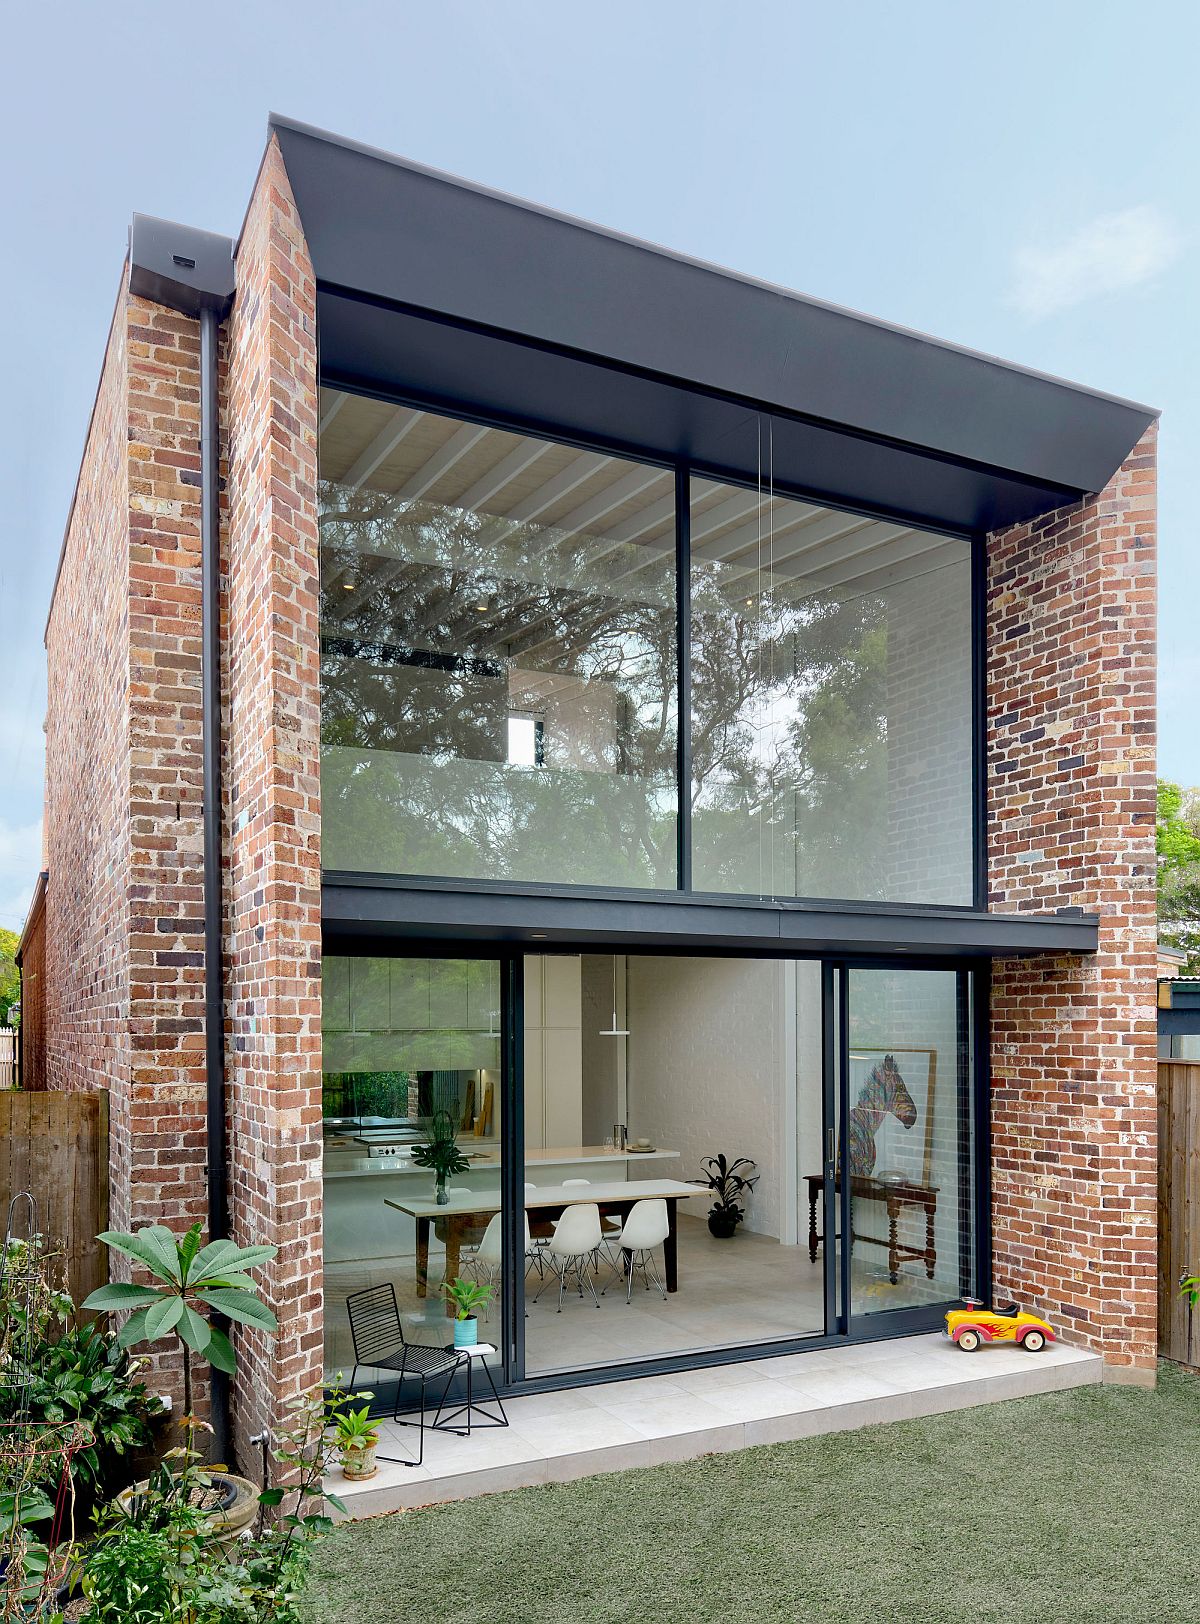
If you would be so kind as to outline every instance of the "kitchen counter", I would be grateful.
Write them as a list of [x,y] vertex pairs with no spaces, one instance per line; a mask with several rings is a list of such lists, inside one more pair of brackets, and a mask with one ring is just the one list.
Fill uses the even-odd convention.
[[[361,1145],[356,1141],[350,1146],[325,1149],[324,1180],[414,1172],[430,1176],[428,1170],[413,1166],[406,1145],[375,1155],[363,1154]],[[681,1154],[676,1150],[658,1148],[649,1152],[622,1152],[599,1145],[525,1150],[525,1164],[527,1176],[540,1168],[559,1168],[567,1166],[677,1160]],[[498,1171],[501,1165],[501,1151],[497,1140],[467,1136],[459,1140],[459,1148],[470,1160],[472,1169],[490,1169]]]

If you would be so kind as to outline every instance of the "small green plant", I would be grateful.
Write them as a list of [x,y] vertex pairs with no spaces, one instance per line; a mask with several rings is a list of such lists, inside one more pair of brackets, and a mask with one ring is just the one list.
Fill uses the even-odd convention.
[[360,1410],[347,1409],[340,1412],[335,1419],[334,1426],[337,1443],[344,1452],[350,1450],[366,1450],[377,1446],[380,1436],[378,1423],[371,1418],[369,1405],[364,1405]]
[[138,1365],[114,1337],[106,1334],[96,1325],[64,1328],[56,1340],[45,1345],[42,1356],[30,1373],[24,1395],[25,1415],[33,1423],[58,1427],[71,1422],[85,1424],[90,1441],[71,1458],[72,1470],[78,1483],[94,1494],[115,1492],[131,1479],[126,1468],[129,1456],[153,1443],[155,1421],[163,1414],[163,1405],[136,1377]]
[[272,1451],[282,1486],[266,1485],[259,1496],[259,1516],[252,1532],[227,1550],[209,1538],[204,1502],[214,1481],[194,1451],[176,1450],[125,1510],[110,1507],[100,1518],[98,1533],[83,1568],[83,1587],[95,1624],[301,1624],[300,1602],[313,1544],[333,1527],[322,1501],[345,1514],[345,1504],[322,1486],[330,1452],[352,1398],[370,1398],[369,1394],[350,1395],[336,1385],[327,1392],[317,1387],[290,1404]]
[[193,1415],[191,1354],[198,1354],[219,1370],[232,1375],[236,1369],[234,1353],[227,1337],[197,1310],[201,1304],[233,1320],[271,1333],[278,1328],[275,1316],[257,1297],[258,1286],[245,1271],[275,1257],[275,1246],[240,1247],[226,1238],[201,1246],[201,1227],[197,1222],[181,1239],[163,1225],[153,1225],[134,1234],[106,1232],[98,1237],[104,1244],[146,1268],[160,1286],[116,1282],[92,1292],[82,1305],[86,1310],[134,1310],[117,1337],[122,1348],[174,1333],[182,1352],[185,1421]]
[[1183,1278],[1180,1283],[1180,1294],[1188,1297],[1189,1307],[1194,1309],[1200,1301],[1200,1274]]
[[481,1308],[487,1307],[492,1295],[492,1285],[461,1277],[451,1281],[444,1281],[441,1290],[454,1309],[456,1319],[464,1321],[472,1317]]

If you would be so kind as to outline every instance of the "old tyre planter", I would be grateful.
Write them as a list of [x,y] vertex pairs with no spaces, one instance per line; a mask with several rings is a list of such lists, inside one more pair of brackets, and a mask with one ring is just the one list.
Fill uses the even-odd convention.
[[[211,1472],[212,1486],[205,1508],[210,1537],[223,1546],[231,1545],[254,1521],[258,1513],[259,1486],[250,1480],[230,1472],[215,1470]],[[147,1479],[120,1492],[115,1501],[128,1515],[137,1500],[150,1487]]]

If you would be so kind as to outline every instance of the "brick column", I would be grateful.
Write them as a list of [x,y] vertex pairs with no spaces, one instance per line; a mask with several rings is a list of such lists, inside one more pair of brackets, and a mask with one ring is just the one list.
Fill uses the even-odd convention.
[[1100,947],[1095,957],[1001,961],[995,967],[992,1004],[993,1204],[996,1284],[1048,1316],[1068,1339],[1098,1349],[1118,1379],[1153,1381],[1156,1351],[1155,670],[1155,431],[1152,427],[1101,495],[988,539],[989,883],[991,907],[1002,912],[1077,907],[1100,915]]
[[319,667],[317,568],[317,385],[314,277],[282,158],[273,137],[261,168],[237,253],[237,292],[229,326],[229,504],[226,662],[228,835],[229,1045],[231,1208],[236,1239],[279,1246],[278,1262],[266,1274],[265,1295],[281,1321],[278,1339],[239,1331],[234,1422],[241,1461],[253,1463],[244,1440],[261,1425],[277,1423],[282,1403],[321,1378]]
[[[48,693],[46,778],[48,891],[46,920],[47,1082],[53,1088],[107,1089],[110,1097],[110,1224],[120,1230],[163,1221],[177,1232],[206,1215],[200,715],[199,338],[197,322],[130,294],[124,273],[47,627]],[[179,1396],[177,1356],[155,1349],[153,1383]],[[114,1274],[128,1277],[128,1266],[114,1257]]]

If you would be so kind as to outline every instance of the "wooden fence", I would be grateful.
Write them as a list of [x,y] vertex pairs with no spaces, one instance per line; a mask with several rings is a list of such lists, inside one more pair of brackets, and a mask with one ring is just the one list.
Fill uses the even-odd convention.
[[[108,1094],[40,1090],[36,1092],[0,1092],[0,1226],[4,1221],[11,1196],[28,1189],[37,1202],[38,1228],[64,1257],[69,1288],[76,1303],[107,1279],[107,1256],[94,1237],[108,1226]],[[25,1235],[23,1218],[18,1233]]]
[[0,1027],[0,1091],[17,1087],[19,1083],[18,1068],[19,1049],[17,1029],[9,1027]]
[[1193,1311],[1178,1289],[1183,1275],[1200,1275],[1200,1061],[1160,1060],[1158,1064],[1159,1170],[1159,1351],[1164,1357],[1191,1365],[1200,1365],[1200,1302]]

